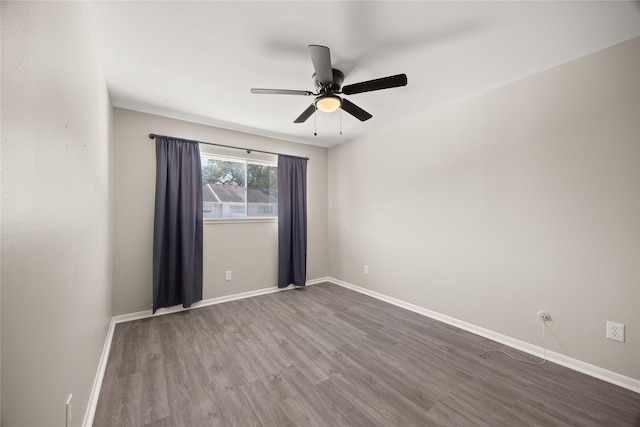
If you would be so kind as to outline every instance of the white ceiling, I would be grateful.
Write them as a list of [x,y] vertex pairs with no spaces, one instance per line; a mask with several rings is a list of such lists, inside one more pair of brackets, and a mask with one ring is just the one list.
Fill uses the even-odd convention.
[[[640,35],[640,2],[593,1],[517,2],[400,1],[234,2],[208,1],[188,2],[140,1],[128,2],[87,2],[90,23],[114,106],[266,136],[321,146],[332,146],[447,104],[544,70]],[[400,73],[407,73],[409,84],[405,87],[352,95],[347,98],[372,114],[372,119],[362,123],[345,112],[319,113],[300,125],[292,121],[313,102],[312,97],[280,95],[254,95],[249,92],[250,87],[315,91],[311,79],[313,68],[307,47],[310,43],[330,47],[333,66],[345,73],[345,85]]]

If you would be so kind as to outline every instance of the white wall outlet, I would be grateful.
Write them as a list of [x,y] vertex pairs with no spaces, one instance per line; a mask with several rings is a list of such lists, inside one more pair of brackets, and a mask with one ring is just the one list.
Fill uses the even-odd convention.
[[231,281],[232,279],[232,271],[226,271],[225,274],[225,280],[227,281]]
[[608,321],[606,323],[606,336],[608,339],[615,340],[621,342],[625,342],[624,336],[625,334],[625,326],[626,325],[614,322]]
[[538,311],[537,313],[537,317],[542,320],[544,321],[548,321],[551,320],[551,317],[549,313],[544,311]]
[[364,265],[364,269],[363,271],[365,275],[368,274],[369,274],[369,269],[368,265]]
[[71,402],[72,398],[72,394],[70,394],[66,402],[66,410],[65,423],[66,427],[69,427],[71,423],[72,415],[72,407]]

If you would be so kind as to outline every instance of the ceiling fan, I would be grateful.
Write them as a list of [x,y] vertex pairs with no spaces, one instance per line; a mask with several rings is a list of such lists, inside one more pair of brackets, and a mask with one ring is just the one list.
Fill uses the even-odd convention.
[[315,72],[312,77],[317,92],[298,90],[250,88],[252,94],[270,94],[316,96],[314,102],[295,119],[293,123],[303,123],[317,110],[325,112],[332,112],[340,108],[361,121],[365,121],[371,118],[371,114],[344,98],[337,95],[341,94],[349,95],[403,86],[407,85],[407,74],[400,74],[343,86],[344,74],[339,70],[332,68],[329,47],[316,45],[308,45]]

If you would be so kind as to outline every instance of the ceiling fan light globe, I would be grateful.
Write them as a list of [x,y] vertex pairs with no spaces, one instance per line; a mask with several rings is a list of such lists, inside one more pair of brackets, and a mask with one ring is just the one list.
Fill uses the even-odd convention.
[[316,99],[315,104],[317,109],[323,112],[328,113],[332,112],[340,108],[341,104],[341,100],[339,97],[332,95],[328,95],[326,96],[322,96]]

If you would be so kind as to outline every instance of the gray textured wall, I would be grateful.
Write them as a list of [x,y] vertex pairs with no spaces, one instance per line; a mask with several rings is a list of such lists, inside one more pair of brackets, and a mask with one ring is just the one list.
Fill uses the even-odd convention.
[[[327,148],[282,141],[116,108],[114,112],[114,294],[113,298],[114,315],[126,314],[150,309],[152,302],[152,245],[155,175],[155,143],[147,137],[149,133],[153,133],[308,157],[308,259],[307,276],[308,280],[326,277],[328,273],[327,188]],[[277,286],[277,221],[267,222],[204,222],[204,256],[203,299],[212,298]],[[200,150],[235,156],[248,156],[243,150],[230,150],[202,145]],[[275,158],[252,152],[249,158],[258,159]],[[225,273],[228,269],[233,272],[233,279],[225,282]]]
[[73,393],[73,426],[81,426],[111,318],[111,104],[89,30],[84,3],[2,2],[2,343],[2,426],[63,426],[65,421],[65,403],[69,394]]
[[[438,110],[391,129],[329,149],[329,189],[330,275],[337,278],[529,343],[541,345],[541,329],[535,313],[542,309],[552,313],[546,345],[555,352],[640,380],[640,125],[640,39],[637,38]],[[605,320],[627,324],[627,342],[623,344],[605,338]],[[363,275],[363,264],[369,264],[369,275]]]

